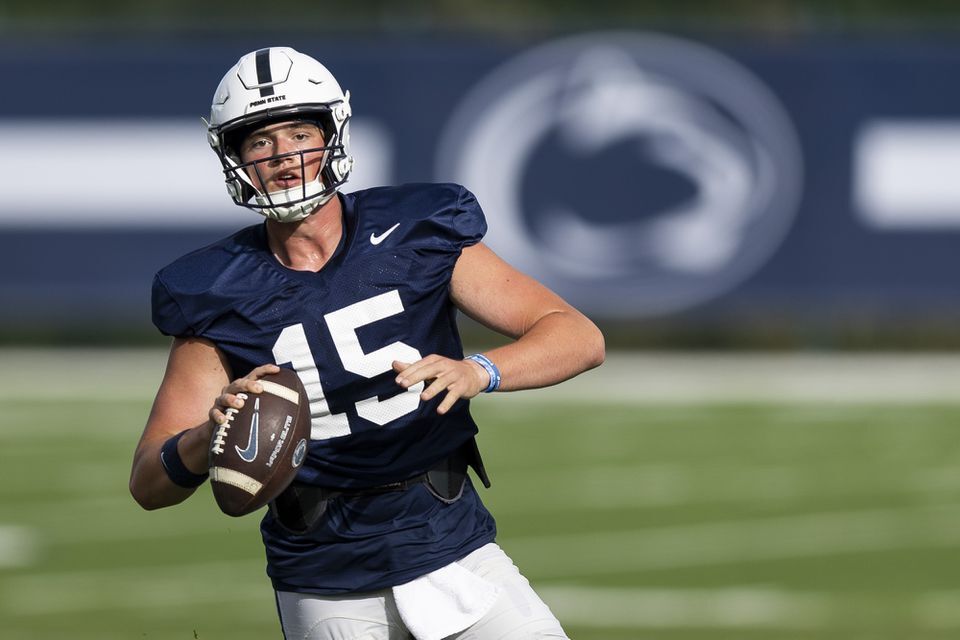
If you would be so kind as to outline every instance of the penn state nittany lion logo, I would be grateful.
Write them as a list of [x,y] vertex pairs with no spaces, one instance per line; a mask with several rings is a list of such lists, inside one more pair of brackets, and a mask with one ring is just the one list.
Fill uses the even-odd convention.
[[790,120],[773,94],[742,66],[708,47],[665,36],[621,32],[591,34],[555,41],[518,56],[492,72],[466,96],[445,129],[438,154],[437,177],[467,184],[477,195],[492,223],[486,242],[512,264],[539,279],[587,311],[611,317],[661,314],[688,308],[726,292],[760,268],[780,244],[793,219],[801,193],[802,167],[799,145]]

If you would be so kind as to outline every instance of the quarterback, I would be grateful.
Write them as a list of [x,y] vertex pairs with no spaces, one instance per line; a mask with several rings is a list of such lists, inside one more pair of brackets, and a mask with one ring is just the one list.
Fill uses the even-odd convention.
[[[229,410],[242,407],[244,394],[260,392],[260,379],[284,366],[297,372],[310,398],[311,436],[307,455],[293,484],[271,503],[260,524],[284,637],[291,639],[476,639],[565,638],[560,624],[495,541],[496,526],[467,473],[469,466],[484,485],[489,484],[474,438],[477,432],[468,401],[483,392],[510,391],[556,384],[604,361],[604,338],[592,322],[545,287],[506,264],[481,242],[487,225],[475,196],[456,184],[418,184],[343,192],[353,164],[349,143],[350,97],[321,63],[288,47],[251,51],[229,70],[214,94],[207,139],[223,165],[227,189],[236,204],[262,214],[266,220],[184,256],[157,272],[153,285],[153,321],[161,332],[173,338],[166,370],[134,457],[129,490],[144,509],[157,509],[184,501],[207,479],[209,442]],[[504,346],[464,357],[456,322],[458,311],[512,339]]]

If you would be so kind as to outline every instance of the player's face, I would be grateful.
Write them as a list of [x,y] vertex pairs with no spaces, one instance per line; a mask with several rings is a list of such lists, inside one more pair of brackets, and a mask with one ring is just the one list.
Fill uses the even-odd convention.
[[250,133],[244,140],[240,149],[241,161],[245,163],[254,162],[246,170],[254,185],[262,192],[269,193],[297,187],[316,178],[322,164],[323,150],[302,154],[297,152],[307,149],[322,147],[324,143],[322,132],[317,125],[305,122],[283,122],[269,125]]

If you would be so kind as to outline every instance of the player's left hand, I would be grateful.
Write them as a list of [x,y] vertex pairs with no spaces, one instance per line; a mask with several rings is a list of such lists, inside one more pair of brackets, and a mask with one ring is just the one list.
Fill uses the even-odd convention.
[[399,374],[396,379],[397,384],[406,389],[422,381],[427,385],[420,395],[421,401],[428,401],[446,390],[446,394],[437,409],[438,414],[444,414],[460,399],[469,399],[479,394],[489,384],[488,375],[482,367],[472,361],[464,360],[456,360],[435,354],[431,354],[414,363],[406,363],[395,360],[392,364],[393,370]]

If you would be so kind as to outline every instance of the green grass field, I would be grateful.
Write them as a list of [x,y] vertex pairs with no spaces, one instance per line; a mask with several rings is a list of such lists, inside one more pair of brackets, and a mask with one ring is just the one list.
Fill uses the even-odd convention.
[[[481,397],[473,406],[482,428],[481,444],[495,486],[483,495],[500,523],[500,542],[551,605],[573,638],[607,640],[654,638],[670,640],[743,639],[926,640],[956,638],[960,632],[960,437],[960,405],[951,400],[851,402],[793,401],[760,397],[751,402],[658,401],[591,393],[572,383],[570,394],[528,392],[528,397]],[[162,354],[145,353],[114,360],[85,353],[33,355],[21,352],[6,356],[0,383],[0,638],[41,640],[224,639],[281,638],[260,547],[256,516],[233,519],[219,513],[206,486],[184,505],[155,512],[142,512],[126,492],[130,459],[162,367]],[[650,372],[636,371],[638,384]]]

